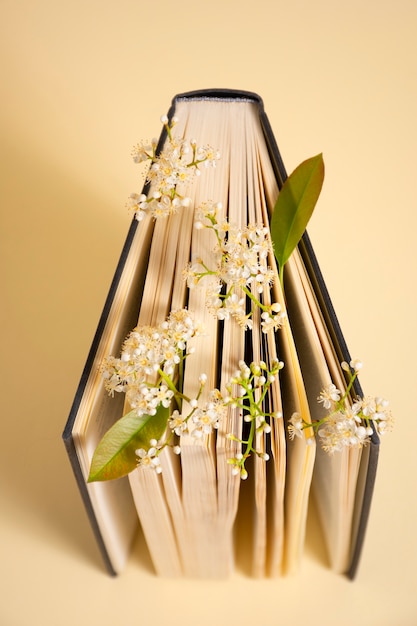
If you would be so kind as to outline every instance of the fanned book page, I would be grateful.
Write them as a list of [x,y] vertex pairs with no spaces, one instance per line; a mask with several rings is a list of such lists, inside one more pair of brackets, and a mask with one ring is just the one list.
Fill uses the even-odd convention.
[[[330,564],[337,573],[345,573],[350,565],[351,556],[355,501],[363,448],[357,447],[343,449],[339,454],[329,455],[319,448],[316,460],[312,485],[312,493],[316,500],[323,530],[324,539],[327,546]],[[330,339],[299,252],[295,251],[288,265],[288,297],[291,301],[291,306],[297,313],[297,328],[295,332],[299,354],[304,362],[305,382],[307,393],[314,408],[314,419],[320,419],[323,415],[323,410],[315,400],[320,389],[325,385],[334,383],[338,389],[345,391],[346,385],[341,368]],[[366,452],[363,459],[366,465]]]
[[[181,454],[178,461],[171,458],[171,468],[165,459],[171,454],[166,450],[161,454],[162,476],[143,477],[144,469],[138,468],[131,477],[131,485],[138,512],[157,572],[173,575],[180,570],[187,577],[224,577],[233,571],[235,560],[234,524],[239,511],[240,478],[232,473],[228,459],[240,451],[240,445],[227,436],[232,432],[238,440],[243,437],[242,411],[230,406],[217,431],[196,439],[191,432],[180,436]],[[177,104],[175,113],[184,129],[184,136],[197,137],[201,144],[215,146],[223,156],[214,171],[204,171],[190,189],[184,189],[184,194],[190,195],[196,212],[204,201],[211,199],[221,203],[222,213],[219,219],[227,219],[234,227],[242,229],[265,218],[261,204],[265,202],[263,191],[259,189],[260,173],[259,157],[256,151],[256,137],[262,133],[256,104],[245,101],[183,102]],[[190,398],[198,396],[199,373],[207,375],[206,390],[219,386],[223,393],[227,383],[239,367],[239,361],[247,359],[270,361],[277,358],[275,341],[269,342],[269,348],[261,335],[259,311],[252,308],[254,332],[247,332],[232,318],[220,322],[206,306],[207,295],[215,280],[207,276],[202,285],[189,290],[184,300],[180,296],[176,303],[185,305],[205,325],[205,336],[194,339],[195,353],[187,359],[184,374],[184,395]],[[173,214],[168,225],[156,226],[147,272],[139,323],[155,323],[164,319],[172,305],[171,294],[182,293],[178,259],[184,259],[177,249],[187,250],[191,262],[202,258],[209,267],[217,264],[216,242],[212,230],[180,228],[173,223],[181,217]],[[252,497],[253,522],[247,530],[247,543],[253,546],[251,571],[257,576],[281,572],[284,545],[283,500],[285,477],[285,439],[282,421],[277,428],[274,423],[273,448],[274,465],[271,478],[267,481],[266,462],[256,456],[253,461],[254,487]],[[282,412],[278,380],[268,396],[269,407],[276,403],[276,412]],[[172,541],[175,536],[179,563],[171,566],[169,562],[175,553]],[[258,435],[256,443],[260,451],[264,452],[264,438]],[[190,412],[190,405],[183,401],[183,414]],[[180,468],[172,479],[172,469],[180,462]],[[165,526],[170,518],[172,523],[170,528]],[[200,401],[207,400],[203,392]],[[156,496],[152,502],[153,488]]]
[[[306,429],[305,436],[286,443],[286,476],[284,510],[285,530],[283,572],[294,573],[299,569],[303,551],[309,498],[316,448],[311,429]],[[277,277],[272,286],[273,300],[279,302],[282,308],[287,314],[287,321],[277,335],[278,354],[285,364],[281,374],[281,385],[282,407],[285,423],[293,413],[298,413],[307,424],[311,422],[310,406],[308,401],[301,368],[292,330],[292,319],[287,310],[287,304],[278,279],[278,273],[275,260],[271,254],[270,263]],[[259,132],[258,137],[258,148],[260,156],[261,176],[259,184],[265,196],[263,214],[263,223],[268,223],[274,205],[279,192],[277,180],[269,154],[263,133]]]
[[117,353],[126,335],[136,323],[142,290],[145,278],[154,225],[152,219],[145,219],[139,228],[131,227],[101,318],[68,420],[63,437],[88,514],[108,571],[113,575],[123,571],[137,528],[137,520],[127,478],[112,482],[87,484],[87,479],[94,450],[103,435],[123,413],[123,397],[110,398],[105,390],[100,368],[103,359],[109,354]]

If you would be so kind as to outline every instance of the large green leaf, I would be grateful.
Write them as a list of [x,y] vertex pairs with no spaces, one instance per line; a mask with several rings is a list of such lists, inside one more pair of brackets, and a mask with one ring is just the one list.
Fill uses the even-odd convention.
[[160,405],[156,414],[152,416],[146,415],[138,417],[134,410],[128,413],[114,424],[106,433],[98,445],[93,455],[88,482],[112,480],[126,475],[137,467],[137,458],[134,451],[141,447],[147,449],[151,439],[160,439],[166,428],[170,410]]
[[321,153],[301,163],[286,180],[279,194],[274,209],[271,221],[271,236],[274,248],[274,253],[278,263],[281,275],[284,266],[302,237],[320,194],[324,178],[324,161]]

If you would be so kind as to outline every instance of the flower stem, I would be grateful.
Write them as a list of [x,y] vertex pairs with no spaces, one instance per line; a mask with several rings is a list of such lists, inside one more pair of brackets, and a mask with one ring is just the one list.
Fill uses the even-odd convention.
[[251,299],[253,303],[257,306],[263,311],[267,311],[268,307],[262,304],[253,294],[246,286],[243,286],[243,290],[246,295]]

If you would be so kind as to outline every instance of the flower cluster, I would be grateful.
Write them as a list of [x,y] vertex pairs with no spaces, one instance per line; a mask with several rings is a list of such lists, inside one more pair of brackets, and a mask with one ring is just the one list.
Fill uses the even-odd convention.
[[162,468],[160,462],[158,454],[157,441],[154,439],[150,439],[150,446],[148,450],[141,448],[137,449],[135,452],[138,458],[138,466],[145,468],[152,469],[158,474],[162,472]]
[[208,267],[203,259],[198,259],[187,267],[184,273],[189,288],[193,288],[207,277],[216,277],[215,285],[211,284],[207,291],[207,305],[220,321],[234,317],[242,327],[251,329],[253,325],[252,312],[247,313],[246,306],[247,297],[262,310],[261,328],[264,333],[279,329],[285,317],[280,304],[264,305],[261,300],[262,293],[271,286],[274,278],[274,272],[268,265],[268,257],[273,253],[268,228],[258,224],[249,225],[242,229],[234,227],[226,220],[218,221],[218,214],[222,204],[208,202],[201,206],[195,224],[196,228],[207,228],[213,230],[217,242],[212,254],[217,263],[215,268]]
[[135,328],[128,336],[123,345],[120,358],[107,357],[102,364],[102,371],[107,391],[112,395],[116,392],[124,392],[131,407],[136,410],[138,416],[143,415],[154,415],[160,403],[166,408],[170,405],[176,390],[172,382],[175,368],[181,364],[186,356],[185,350],[188,340],[204,331],[194,320],[187,309],[170,312],[169,318],[157,327],[148,326]]
[[317,399],[329,413],[324,418],[315,421],[311,424],[304,421],[300,413],[294,413],[289,421],[288,428],[289,435],[291,439],[302,434],[305,429],[312,427],[319,437],[322,448],[329,453],[340,451],[346,447],[367,445],[375,429],[378,434],[382,435],[392,428],[393,420],[388,401],[379,397],[357,398],[351,405],[347,401],[353,382],[362,366],[362,362],[358,360],[352,360],[349,364],[342,362],[342,368],[350,374],[350,379],[346,390],[343,394],[333,383],[324,388]]
[[188,142],[177,138],[171,133],[178,119],[174,117],[170,123],[166,116],[162,116],[161,120],[167,132],[167,144],[161,152],[157,154],[157,142],[155,138],[150,144],[141,143],[136,146],[133,153],[133,158],[136,163],[150,162],[150,166],[147,176],[147,182],[151,184],[151,189],[148,195],[133,193],[129,196],[128,207],[133,210],[137,220],[141,221],[148,212],[155,218],[165,217],[183,207],[189,206],[190,198],[179,194],[178,185],[192,182],[193,178],[201,173],[199,167],[202,163],[204,167],[215,166],[221,155],[209,145],[198,147],[196,141],[192,140]]
[[271,430],[270,419],[282,417],[281,414],[274,414],[265,412],[264,405],[269,386],[274,382],[277,373],[284,365],[280,362],[275,362],[269,371],[265,363],[247,365],[241,360],[239,368],[226,387],[227,392],[224,396],[217,388],[211,391],[206,402],[200,406],[200,396],[207,379],[203,373],[199,378],[200,387],[197,397],[191,400],[178,392],[173,393],[188,401],[187,409],[181,410],[175,409],[168,420],[167,431],[161,441],[151,440],[147,449],[142,447],[137,449],[138,466],[154,470],[159,474],[162,470],[159,458],[160,453],[168,444],[177,455],[181,452],[180,446],[173,443],[175,436],[190,435],[197,440],[210,435],[224,420],[229,408],[241,410],[244,414],[244,421],[250,424],[248,438],[240,439],[231,434],[227,435],[229,439],[238,442],[242,447],[242,451],[227,460],[232,467],[232,473],[246,479],[248,474],[244,464],[252,453],[266,461],[269,457],[268,454],[255,448],[255,433],[268,434]]
[[227,402],[216,388],[211,391],[207,402],[200,406],[199,401],[202,391],[207,379],[207,375],[203,374],[199,378],[200,388],[196,398],[190,399],[183,395],[179,390],[175,390],[174,395],[176,399],[186,400],[189,408],[181,410],[175,409],[168,420],[167,431],[159,442],[154,439],[150,440],[148,449],[140,448],[135,451],[138,458],[138,466],[154,470],[159,474],[162,470],[159,459],[159,454],[166,446],[170,446],[177,455],[182,451],[179,445],[175,445],[174,437],[189,434],[197,440],[209,435],[218,428],[221,421],[225,416],[228,406]]
[[256,442],[255,437],[256,433],[267,434],[271,432],[270,420],[282,418],[282,413],[272,413],[266,410],[269,386],[276,380],[277,373],[285,366],[281,361],[275,361],[269,369],[264,361],[257,363],[253,362],[248,366],[242,359],[239,363],[239,369],[232,378],[227,388],[230,395],[228,401],[233,407],[242,410],[244,422],[249,425],[249,431],[246,439],[238,438],[232,434],[227,435],[229,439],[242,445],[242,449],[233,457],[228,459],[228,463],[232,466],[232,473],[239,476],[244,480],[249,476],[244,464],[253,453],[267,462],[270,457],[264,450],[255,449]]
[[[281,413],[273,411],[271,387],[284,364],[279,360],[271,364],[239,361],[239,367],[222,393],[216,388],[202,395],[208,376],[200,373],[198,390],[194,398],[184,395],[183,383],[185,360],[192,352],[187,343],[204,331],[186,308],[171,312],[165,321],[155,326],[136,327],[125,340],[119,358],[108,356],[102,364],[104,385],[109,394],[124,392],[131,410],[114,424],[109,437],[115,437],[119,450],[116,456],[104,436],[94,455],[93,480],[99,480],[105,466],[106,480],[124,475],[137,466],[161,473],[160,453],[167,445],[179,455],[182,436],[203,440],[227,423],[228,411],[234,411],[244,419],[241,432],[227,434],[232,452],[228,460],[233,475],[247,479],[246,461],[252,456],[268,461],[268,446],[264,437],[270,432],[274,419],[282,418]],[[280,278],[287,257],[280,255],[276,238],[272,248],[270,228],[257,222],[240,228],[223,217],[221,203],[206,200],[195,211],[195,228],[213,231],[214,244],[208,259],[195,259],[183,271],[189,289],[206,285],[206,305],[219,321],[234,319],[246,330],[253,328],[254,318],[258,319],[263,333],[276,332],[284,323],[286,315],[279,302],[271,303],[270,288],[276,274],[272,268],[274,252],[280,266]],[[198,147],[196,141],[175,137],[172,131],[178,119],[164,116],[160,119],[165,129],[165,141],[161,151],[157,141],[137,144],[132,157],[136,163],[148,163],[145,193],[130,195],[129,204],[139,222],[148,214],[155,218],[169,216],[182,207],[190,207],[191,200],[186,195],[188,188],[203,168],[216,166],[220,154],[209,145]],[[322,390],[318,399],[327,413],[325,417],[312,423],[305,421],[299,413],[294,413],[288,421],[289,438],[301,437],[306,429],[317,434],[323,448],[330,454],[347,446],[361,446],[367,443],[375,430],[381,434],[391,429],[392,420],[387,401],[380,398],[359,398],[350,403],[352,385],[363,363],[356,360],[341,365],[351,376],[343,393],[332,383]],[[285,205],[274,216],[289,210]]]
[[[209,435],[218,428],[221,421],[225,416],[228,404],[221,394],[219,390],[215,389],[210,392],[208,401],[202,406],[199,406],[198,399],[190,400],[190,410],[188,414],[175,410],[172,414],[168,424],[171,430],[177,435],[191,434],[194,438],[199,439],[206,435]],[[200,385],[202,380],[207,377],[203,374],[200,378]]]

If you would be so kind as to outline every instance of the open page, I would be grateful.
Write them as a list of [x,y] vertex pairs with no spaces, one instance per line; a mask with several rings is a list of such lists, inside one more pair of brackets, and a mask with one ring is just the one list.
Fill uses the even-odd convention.
[[[283,410],[279,375],[277,375],[264,401],[265,413],[274,413],[277,417],[269,419],[270,434],[267,438],[260,432],[257,436],[256,448],[270,457],[270,462],[266,463],[259,458],[254,460],[254,490],[255,510],[252,572],[254,576],[274,576],[283,574],[284,527],[284,504],[286,465],[286,448],[284,423],[282,417]],[[258,115],[258,110],[252,108],[253,120],[248,130],[247,149],[249,198],[253,199],[248,206],[248,224],[269,225],[269,217],[262,170],[262,157],[265,158],[263,134]],[[254,309],[254,326],[259,330],[253,334],[253,345],[254,361],[264,361],[270,368],[278,359],[275,334],[281,330],[261,333],[261,309]],[[260,294],[253,290],[264,306],[272,305],[271,289],[267,288]],[[279,281],[272,253],[267,257],[267,265],[274,270],[274,282]]]
[[[334,570],[340,573],[345,573],[349,567],[351,555],[353,527],[353,520],[358,479],[363,449],[359,447],[350,447],[332,455],[318,449],[312,485],[313,494],[316,500],[331,565]],[[322,388],[333,382],[339,390],[345,391],[346,385],[339,362],[304,266],[300,254],[296,251],[293,256],[289,270],[289,293],[296,309],[301,311],[300,322],[296,335],[300,344],[299,350],[305,359],[306,385],[315,420],[323,416],[323,411],[315,400]],[[311,319],[315,322],[312,326]]]
[[[284,556],[284,572],[292,573],[298,570],[303,552],[306,526],[309,495],[315,458],[316,445],[310,429],[305,429],[303,437],[287,442],[286,452],[287,458],[287,465],[285,495],[285,533]],[[292,330],[293,319],[287,310],[287,304],[280,284],[277,280],[272,287],[272,299],[280,303],[283,311],[287,311],[287,321],[277,335],[278,356],[285,364],[280,376],[284,419],[286,424],[294,413],[299,413],[307,423],[311,421],[310,406],[307,398],[299,356],[295,343]],[[270,214],[278,195],[278,185],[265,142],[261,142],[259,146],[267,207]],[[277,272],[275,259],[271,257],[271,263]]]
[[[128,476],[142,528],[155,569],[158,574],[169,577],[182,575],[182,568],[176,538],[165,496],[163,480],[156,472],[148,471],[138,468]],[[147,268],[146,281],[137,326],[155,326],[165,320],[170,310],[172,287],[172,277],[178,237],[178,222],[169,217],[165,219],[156,221],[151,251]],[[132,409],[126,400],[123,414],[127,414]]]
[[[232,475],[226,457],[234,446],[227,438],[228,432],[234,432],[242,419],[238,412],[230,407],[216,432],[197,439],[192,434],[181,437],[181,453],[183,500],[189,543],[193,548],[193,562],[189,575],[201,577],[225,577],[232,571],[234,562],[233,526],[236,513],[239,490],[239,479]],[[197,211],[200,203],[209,200],[222,204],[222,213],[218,219],[228,218],[232,206],[241,211],[240,199],[244,199],[244,188],[236,184],[243,172],[238,164],[242,153],[239,149],[239,128],[244,126],[242,106],[224,102],[180,102],[175,110],[179,116],[186,107],[190,115],[187,130],[202,141],[216,147],[222,155],[214,173],[200,178],[195,201]],[[204,323],[207,336],[196,339],[196,350],[185,369],[184,387],[186,395],[192,398],[198,393],[198,375],[203,372],[207,377],[204,393],[200,398],[203,403],[211,390],[219,387],[222,391],[236,369],[240,354],[244,357],[244,337],[240,328],[236,328],[232,320],[227,320],[220,325],[217,319],[206,306],[207,293],[216,286],[218,280],[207,277],[202,285],[190,290],[188,305]],[[191,250],[191,263],[200,257],[208,267],[216,267],[217,257],[215,253],[216,239],[210,230],[202,229],[193,231]],[[234,178],[235,186],[230,182],[239,167],[239,173]],[[190,410],[185,403],[184,410]]]
[[111,399],[105,390],[99,367],[104,357],[119,350],[126,335],[136,322],[143,286],[154,224],[151,220],[145,220],[135,231],[120,277],[115,277],[118,281],[114,293],[110,294],[109,310],[105,310],[103,316],[104,326],[98,330],[89,358],[88,369],[84,374],[88,378],[80,383],[82,394],[78,404],[74,403],[75,414],[69,417],[70,432],[63,434],[68,446],[73,443],[76,456],[72,461],[76,474],[81,473],[78,477],[89,514],[106,562],[111,570],[116,573],[120,572],[123,568],[137,528],[137,520],[127,478],[116,482],[86,484],[92,457],[96,446],[104,434],[116,420],[121,417],[123,410],[123,399]]

